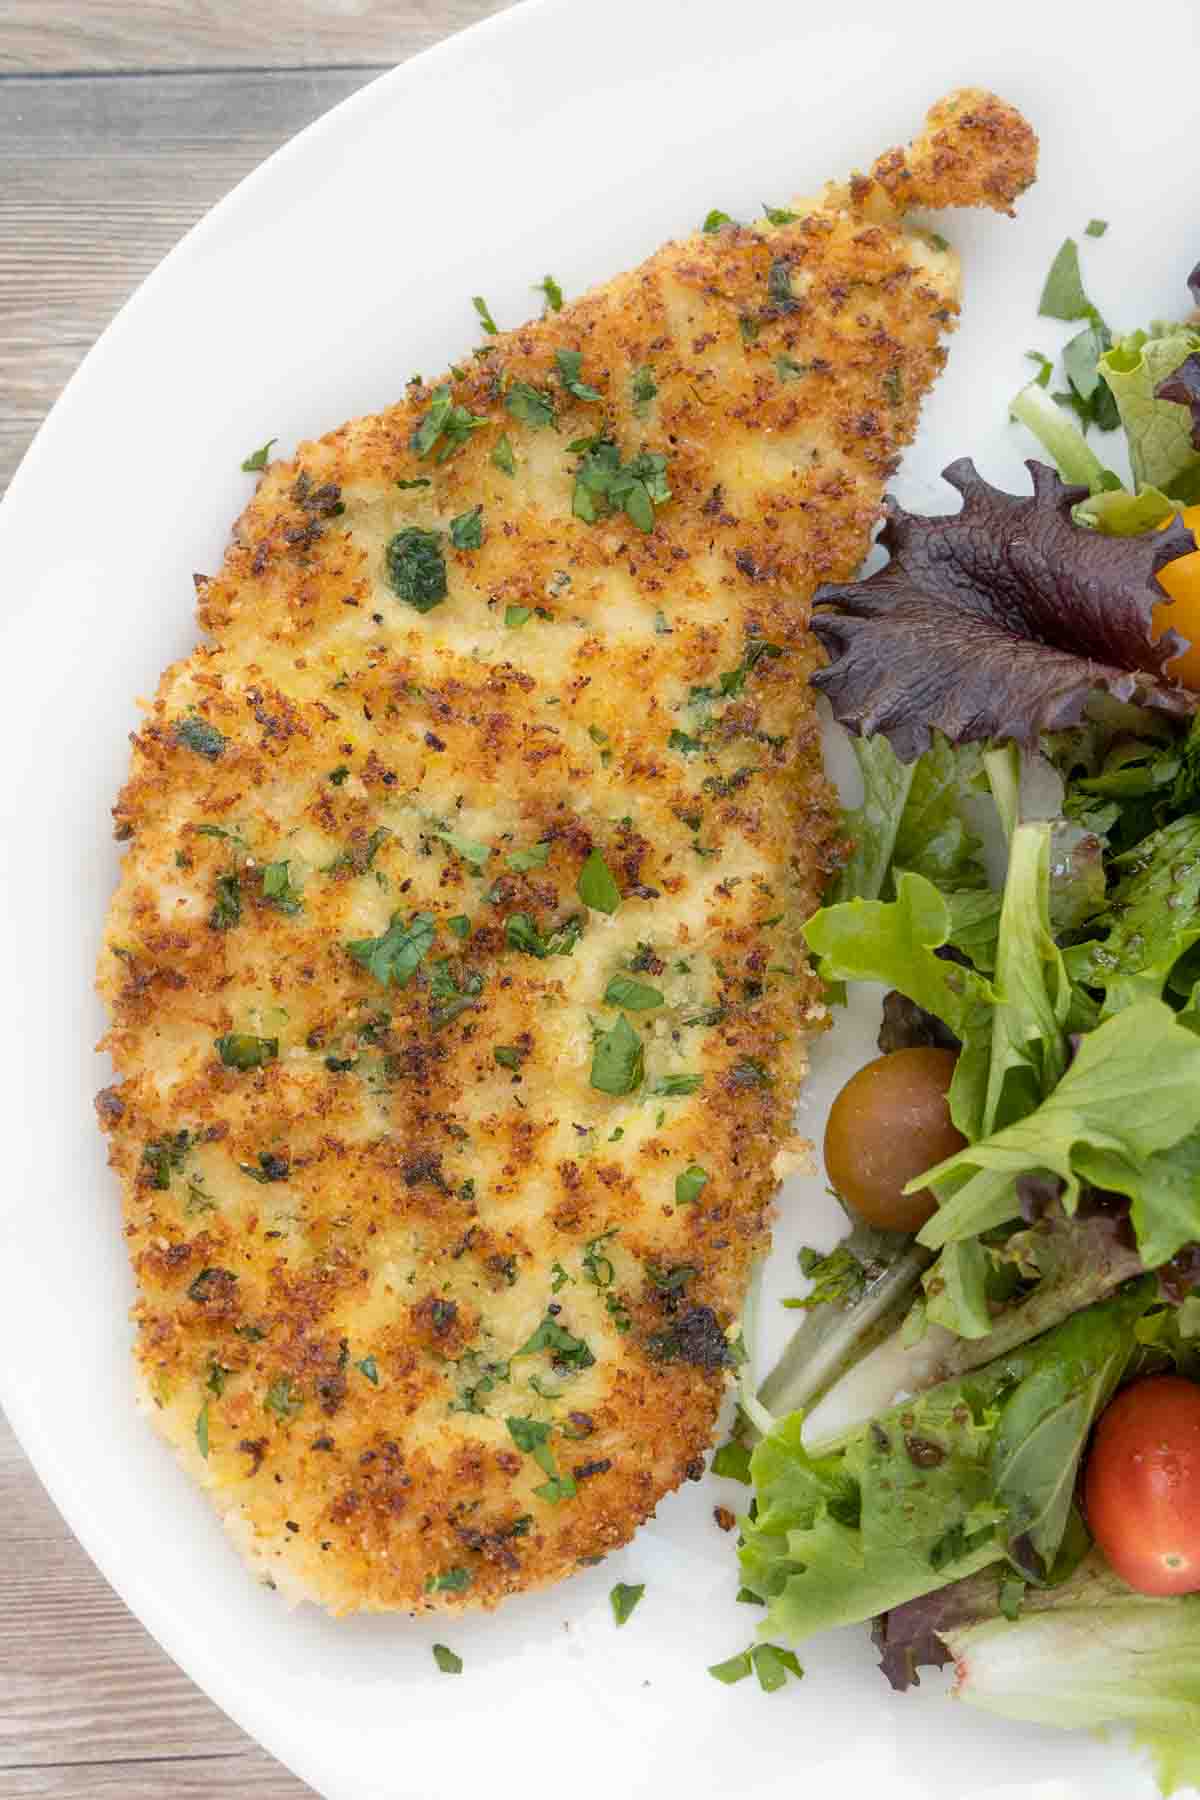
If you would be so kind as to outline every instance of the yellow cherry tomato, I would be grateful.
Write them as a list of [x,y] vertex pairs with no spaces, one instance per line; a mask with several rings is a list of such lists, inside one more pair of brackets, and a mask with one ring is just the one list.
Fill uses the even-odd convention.
[[[1166,665],[1167,672],[1187,687],[1200,691],[1200,550],[1176,558],[1159,571],[1157,578],[1173,603],[1155,607],[1152,616],[1152,628],[1156,637],[1171,627],[1191,643],[1190,649]],[[1200,505],[1183,509],[1182,518],[1195,537],[1200,528]]]

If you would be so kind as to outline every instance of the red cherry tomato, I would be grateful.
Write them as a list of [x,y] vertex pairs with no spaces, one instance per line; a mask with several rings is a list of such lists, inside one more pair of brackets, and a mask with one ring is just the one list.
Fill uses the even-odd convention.
[[1098,1545],[1117,1575],[1136,1591],[1151,1595],[1173,1595],[1200,1591],[1200,1385],[1176,1376],[1156,1376],[1137,1381],[1120,1392],[1097,1424],[1085,1472],[1084,1495],[1089,1524]]

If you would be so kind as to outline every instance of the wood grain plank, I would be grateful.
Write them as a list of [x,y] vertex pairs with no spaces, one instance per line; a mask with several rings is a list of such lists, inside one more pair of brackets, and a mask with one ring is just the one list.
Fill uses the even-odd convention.
[[301,1800],[312,1791],[282,1768],[265,1752],[254,1747],[243,1754],[115,1764],[74,1764],[5,1772],[2,1791],[6,1800],[231,1800],[232,1796],[254,1800]]
[[0,262],[0,387],[6,424],[0,436],[0,492],[6,486],[34,431],[80,360],[130,294],[194,222],[277,147],[372,77],[369,69],[279,73],[165,76],[150,80],[0,80]]
[[513,0],[290,0],[290,4],[247,4],[232,0],[86,0],[6,0],[0,37],[0,71],[48,73],[246,67],[342,66],[368,64],[390,66],[485,16],[506,9]]
[[[31,1468],[4,1414],[0,1410],[0,1546],[3,1552],[11,1552],[14,1547],[32,1542],[69,1541],[71,1533]],[[0,1553],[0,1568],[6,1568],[10,1556]]]

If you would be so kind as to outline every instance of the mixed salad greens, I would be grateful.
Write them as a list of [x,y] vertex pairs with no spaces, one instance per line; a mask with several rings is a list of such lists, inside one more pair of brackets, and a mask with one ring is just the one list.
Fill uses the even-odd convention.
[[[817,682],[854,738],[865,785],[838,885],[805,933],[833,996],[849,981],[884,987],[883,1065],[953,1070],[937,1094],[955,1129],[953,1152],[903,1185],[925,1205],[916,1235],[861,1218],[831,1256],[803,1253],[812,1284],[799,1333],[757,1395],[745,1391],[736,1438],[716,1464],[753,1487],[739,1542],[743,1596],[765,1607],[759,1638],[793,1646],[824,1627],[871,1620],[887,1679],[904,1689],[922,1664],[955,1663],[959,1697],[1008,1716],[1065,1725],[1126,1721],[1152,1753],[1164,1792],[1200,1777],[1200,1590],[1200,1460],[1176,1460],[1174,1537],[1151,1568],[1162,1518],[1118,1490],[1102,1533],[1092,1434],[1112,1399],[1133,1381],[1173,1375],[1200,1383],[1200,714],[1200,658],[1189,664],[1190,622],[1200,638],[1200,561],[1185,510],[1200,500],[1200,326],[1170,323],[1115,337],[1086,296],[1070,240],[1052,267],[1041,310],[1082,324],[1063,352],[1065,388],[1054,394],[1048,357],[1011,408],[1056,464],[1031,463],[1031,497],[993,490],[965,460],[945,472],[964,499],[959,513],[922,519],[889,504],[881,571],[818,593],[814,626],[830,657]],[[903,1162],[903,1108],[893,1118],[861,1115],[849,1151],[869,1161],[872,1132],[888,1134]],[[1091,426],[1122,433],[1132,478],[1124,485],[1087,441]],[[1168,1398],[1198,1407],[1200,1388],[1173,1381]]]

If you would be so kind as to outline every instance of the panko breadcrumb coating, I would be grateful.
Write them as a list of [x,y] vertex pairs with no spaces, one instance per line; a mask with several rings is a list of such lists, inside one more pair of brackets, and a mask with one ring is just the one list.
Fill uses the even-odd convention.
[[788,1156],[807,1039],[826,1016],[799,934],[841,849],[807,678],[819,656],[807,627],[814,586],[855,572],[958,311],[957,262],[939,238],[901,226],[908,204],[1008,207],[1033,176],[1037,140],[1017,113],[989,95],[964,91],[935,107],[923,139],[788,215],[671,242],[641,266],[522,329],[490,337],[444,377],[268,466],[217,576],[199,583],[201,646],[166,672],[138,735],[115,819],[128,848],[100,963],[117,1081],[97,1103],[124,1194],[126,1236],[139,1290],[137,1352],[147,1407],[260,1575],[333,1611],[463,1608],[555,1580],[626,1542],[664,1494],[701,1470],[738,1347],[738,1316]]

